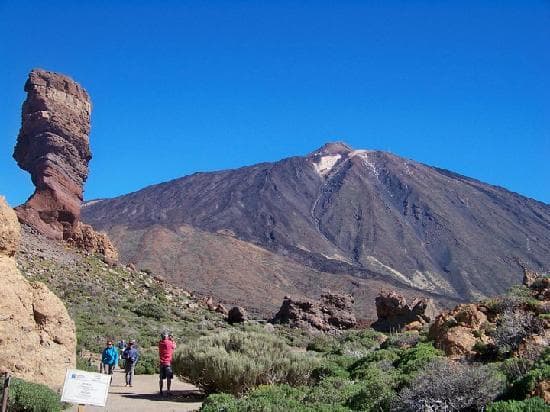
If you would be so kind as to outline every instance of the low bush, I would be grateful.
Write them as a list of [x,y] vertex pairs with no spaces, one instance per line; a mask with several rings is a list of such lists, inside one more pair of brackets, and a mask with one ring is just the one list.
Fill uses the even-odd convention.
[[494,344],[500,354],[506,354],[517,349],[524,338],[530,335],[537,334],[543,330],[542,321],[529,312],[521,310],[512,311],[506,310],[501,315],[497,323],[497,327],[492,334]]
[[383,348],[397,348],[404,349],[412,347],[421,341],[421,337],[419,333],[414,331],[407,331],[405,332],[391,333],[386,341],[382,345]]
[[399,370],[402,375],[402,379],[406,383],[412,379],[426,365],[435,359],[443,357],[443,353],[441,350],[437,349],[430,343],[420,343],[414,347],[404,350],[400,355],[400,357],[394,364]]
[[91,359],[86,359],[79,357],[77,357],[76,364],[76,368],[80,370],[92,372],[98,372],[98,366],[93,363]]
[[353,410],[370,411],[383,411],[388,410],[396,395],[394,389],[397,382],[396,375],[382,370],[375,366],[361,369],[360,378],[357,385],[360,386],[360,390],[350,396],[346,404]]
[[546,349],[542,355],[529,371],[522,376],[513,381],[505,397],[517,400],[521,400],[525,399],[527,395],[533,391],[538,383],[544,380],[550,380],[550,349]]
[[58,394],[46,386],[25,381],[21,379],[13,378],[10,383],[9,394],[9,405],[8,410],[11,412],[22,412],[26,411],[41,412],[55,412],[62,411],[66,405],[60,402],[60,398]]
[[154,350],[145,350],[141,351],[139,359],[135,366],[135,375],[144,374],[149,375],[154,374],[159,372],[159,363],[158,352]]
[[289,348],[283,340],[272,335],[253,332],[232,331],[210,336],[202,337],[184,346],[176,355],[173,364],[174,372],[178,375],[187,379],[208,393],[217,392],[223,392],[235,394],[242,394],[250,389],[264,384],[287,383],[294,386],[308,383],[313,369],[319,365],[319,360],[307,354],[291,352]]
[[349,374],[347,369],[348,365],[347,362],[342,362],[346,359],[341,359],[342,357],[332,355],[328,355],[320,360],[320,365],[313,369],[311,374],[311,378],[316,382],[318,382],[326,378],[330,377],[349,378]]
[[161,304],[149,302],[144,302],[134,307],[133,312],[139,316],[142,316],[155,319],[155,320],[160,321],[164,319],[167,315],[165,310]]
[[493,403],[488,406],[486,410],[488,412],[550,412],[550,406],[545,403],[543,399],[536,397],[525,400],[521,401],[501,401]]
[[458,410],[479,409],[498,397],[504,388],[505,382],[504,376],[500,375],[488,366],[477,366],[455,363],[446,359],[436,359],[427,364],[416,376],[412,381],[410,385],[402,390],[394,405],[395,410],[416,412],[422,410]]
[[306,350],[324,353],[328,353],[334,351],[337,347],[338,344],[336,338],[332,336],[324,334],[313,336],[306,346]]
[[240,402],[232,395],[224,393],[214,394],[209,395],[202,405],[200,409],[201,412],[239,412],[238,403]]

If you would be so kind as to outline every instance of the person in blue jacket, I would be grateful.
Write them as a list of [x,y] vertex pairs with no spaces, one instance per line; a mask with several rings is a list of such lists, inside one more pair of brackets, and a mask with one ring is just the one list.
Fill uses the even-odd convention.
[[101,373],[112,375],[114,369],[118,364],[118,351],[113,345],[113,343],[110,339],[102,353],[102,357],[100,369]]

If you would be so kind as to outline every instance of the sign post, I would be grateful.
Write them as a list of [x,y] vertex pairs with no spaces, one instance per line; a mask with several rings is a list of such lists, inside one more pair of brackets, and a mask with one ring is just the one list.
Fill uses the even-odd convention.
[[78,407],[79,412],[84,410],[84,405],[90,405],[104,407],[106,403],[107,399],[111,376],[97,373],[78,370],[67,370],[61,398],[61,401],[80,405]]
[[9,393],[10,375],[6,372],[4,375],[3,383],[2,396],[1,410],[2,412],[6,412],[7,410]]

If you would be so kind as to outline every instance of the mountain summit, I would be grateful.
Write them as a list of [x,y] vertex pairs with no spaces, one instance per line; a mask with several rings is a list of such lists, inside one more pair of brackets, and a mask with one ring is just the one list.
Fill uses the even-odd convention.
[[378,288],[387,287],[435,297],[442,303],[498,294],[520,280],[519,259],[536,269],[550,268],[550,206],[455,173],[432,167],[380,151],[354,150],[343,142],[326,144],[308,155],[226,171],[195,174],[157,185],[117,198],[92,202],[82,210],[84,219],[98,229],[106,230],[121,251],[122,259],[160,271],[170,279],[231,301],[243,301],[260,310],[271,301],[263,297],[292,293],[311,294],[324,287],[341,288],[356,295],[364,313],[372,313],[369,300]]

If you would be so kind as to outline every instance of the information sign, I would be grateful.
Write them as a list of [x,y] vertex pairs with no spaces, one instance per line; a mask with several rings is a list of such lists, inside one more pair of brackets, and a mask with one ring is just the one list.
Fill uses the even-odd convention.
[[61,401],[77,404],[100,406],[104,407],[106,403],[111,379],[111,375],[102,374],[77,370],[67,370],[62,394]]

